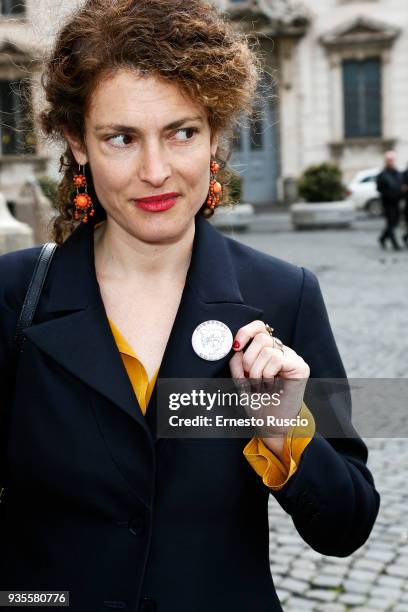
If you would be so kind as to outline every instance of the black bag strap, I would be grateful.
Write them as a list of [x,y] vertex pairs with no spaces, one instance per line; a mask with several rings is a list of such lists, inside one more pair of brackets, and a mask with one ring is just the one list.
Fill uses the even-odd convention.
[[23,330],[31,325],[45,281],[49,267],[56,249],[57,244],[53,242],[49,242],[44,244],[37,260],[35,268],[31,278],[17,324],[14,339],[14,347],[16,358],[21,354],[23,347],[24,339]]
[[[25,298],[16,327],[14,338],[14,354],[14,365],[16,366],[22,351],[25,338],[23,334],[23,330],[31,325],[38,303],[51,262],[57,246],[58,245],[52,242],[44,244],[39,255],[26,293]],[[6,487],[0,482],[0,504],[3,503],[6,492]]]

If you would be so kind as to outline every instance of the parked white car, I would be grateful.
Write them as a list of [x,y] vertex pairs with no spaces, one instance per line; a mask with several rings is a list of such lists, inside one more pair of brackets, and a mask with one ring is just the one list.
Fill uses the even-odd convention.
[[380,195],[376,187],[376,180],[380,170],[377,168],[375,169],[364,170],[357,173],[347,187],[347,193],[348,197],[353,203],[357,210],[365,210],[369,216],[378,216],[382,214],[382,209]]

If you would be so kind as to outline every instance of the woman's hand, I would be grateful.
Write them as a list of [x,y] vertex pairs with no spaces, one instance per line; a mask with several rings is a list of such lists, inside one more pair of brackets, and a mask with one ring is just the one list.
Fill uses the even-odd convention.
[[[229,362],[232,379],[251,379],[251,390],[266,391],[263,383],[270,383],[268,387],[270,391],[276,378],[279,378],[280,395],[281,399],[278,408],[273,401],[270,406],[265,407],[262,414],[257,414],[265,420],[266,416],[272,414],[279,418],[294,418],[300,411],[306,386],[310,373],[310,369],[306,362],[293,350],[286,345],[282,345],[283,352],[280,348],[274,346],[274,340],[267,331],[265,323],[259,320],[255,320],[238,330],[234,339],[233,347],[236,352]],[[282,426],[269,428],[274,437],[261,437],[266,446],[281,458],[285,436],[292,425]]]

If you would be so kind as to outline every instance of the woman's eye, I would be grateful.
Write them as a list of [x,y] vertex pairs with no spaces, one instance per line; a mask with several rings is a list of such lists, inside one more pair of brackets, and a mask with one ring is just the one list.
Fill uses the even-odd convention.
[[180,141],[186,140],[190,140],[197,131],[198,131],[197,128],[180,128],[182,129],[178,129],[175,133],[177,141],[178,140],[182,140]]
[[132,142],[132,137],[126,134],[119,134],[109,138],[109,141],[119,148],[122,148]]
[[[125,148],[132,143],[133,139],[131,135],[125,134],[117,134],[108,138],[108,141],[114,146],[118,148]],[[186,141],[191,140],[194,135],[199,130],[196,128],[182,128],[175,131],[174,135],[177,141]]]

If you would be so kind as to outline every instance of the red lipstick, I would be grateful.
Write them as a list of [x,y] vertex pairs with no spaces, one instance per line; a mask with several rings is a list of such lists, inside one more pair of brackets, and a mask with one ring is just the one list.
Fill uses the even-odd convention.
[[175,192],[171,192],[142,198],[138,198],[134,200],[136,206],[141,209],[150,212],[161,212],[169,209],[174,205],[179,194]]

